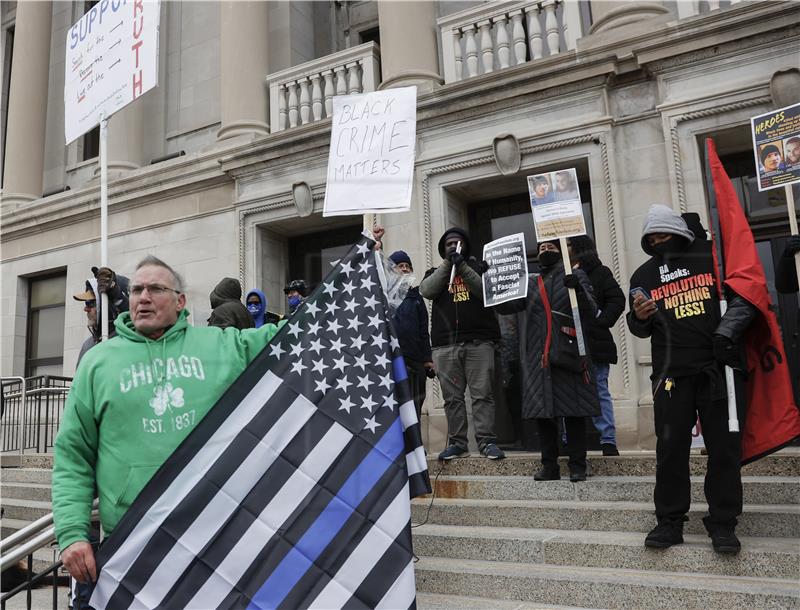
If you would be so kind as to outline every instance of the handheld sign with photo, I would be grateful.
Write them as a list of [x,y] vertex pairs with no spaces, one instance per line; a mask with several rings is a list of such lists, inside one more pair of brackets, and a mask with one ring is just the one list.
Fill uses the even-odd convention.
[[759,192],[800,182],[800,104],[796,104],[751,118],[751,126]]
[[[751,118],[751,124],[759,192],[782,186],[785,190],[791,235],[799,234],[794,198],[793,185],[800,182],[800,103]],[[800,283],[800,251],[794,255],[797,279]]]
[[405,87],[363,94],[338,96],[333,98],[332,128],[323,216],[362,214],[369,212],[380,213],[401,212],[410,210],[416,143],[416,87]]
[[528,272],[524,233],[519,233],[495,240],[485,245],[483,251],[483,258],[489,265],[489,269],[482,275],[484,306],[493,306],[512,300],[526,297],[528,289]]
[[528,176],[529,193],[537,240],[541,241],[587,234],[575,168],[568,169]]
[[157,85],[158,79],[158,57],[160,6],[159,0],[102,0],[91,8],[67,31],[64,92],[65,112],[65,136],[67,144],[97,126],[103,116],[107,118]]

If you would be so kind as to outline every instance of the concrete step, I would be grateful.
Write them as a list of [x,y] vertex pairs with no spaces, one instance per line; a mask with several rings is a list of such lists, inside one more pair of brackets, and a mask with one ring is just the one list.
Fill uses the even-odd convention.
[[797,608],[800,603],[800,594],[796,582],[768,579],[684,573],[671,573],[609,568],[596,568],[422,557],[416,565],[417,590],[426,593],[464,596],[477,595],[488,599],[529,601],[592,608],[677,608],[704,610],[720,608],[756,608],[760,610]]
[[[41,610],[55,608],[58,610],[67,610],[69,607],[68,595],[69,591],[68,587],[63,586],[57,587],[56,598],[56,606],[53,605],[53,593],[52,586],[46,586],[32,591],[32,601],[31,608]],[[26,601],[26,592],[23,592],[11,598],[6,604],[6,610],[22,610],[28,608]]]
[[649,549],[644,546],[644,535],[640,533],[581,530],[574,531],[491,527],[468,527],[426,524],[413,529],[414,552],[419,556],[575,566],[698,573],[800,580],[800,538],[787,539],[742,537],[742,552],[734,556],[720,555],[714,552],[706,535],[685,535],[685,543],[663,551]]
[[19,499],[44,501],[49,502],[51,499],[51,485],[40,483],[9,483],[4,481],[0,488],[0,493],[3,505],[7,499]]
[[422,610],[551,610],[582,610],[572,606],[555,605],[517,600],[503,600],[453,595],[447,595],[417,592],[417,609]]
[[[530,476],[541,468],[538,453],[516,452],[509,452],[505,460],[489,460],[475,453],[466,458],[457,459],[439,463],[435,454],[428,455],[428,467],[432,477],[441,469],[441,475],[481,475]],[[620,457],[605,457],[596,452],[590,452],[588,457],[591,473],[596,476],[653,476],[655,472],[655,452],[635,452],[623,451]],[[743,476],[775,476],[796,477],[800,476],[800,451],[794,447],[785,449],[756,461],[743,467],[742,472]],[[707,457],[693,452],[690,458],[690,471],[693,476],[705,475]],[[568,475],[566,457],[561,457],[560,462],[562,475]]]
[[[507,500],[522,499],[612,501],[621,500],[625,501],[648,502],[652,500],[655,481],[654,476],[594,476],[579,484],[570,483],[568,478],[557,481],[537,482],[531,477],[515,477],[467,475],[459,476],[440,475],[435,481],[436,496],[442,498],[499,499]],[[777,477],[757,476],[743,478],[744,498],[745,504],[800,504],[800,479],[793,477]],[[705,500],[702,477],[691,477],[692,502],[701,502]]]
[[18,519],[31,522],[52,512],[52,506],[50,501],[25,500],[3,497],[2,502],[2,506],[4,510],[4,518],[14,519]]
[[4,468],[0,473],[0,477],[4,486],[7,483],[27,483],[50,484],[52,479],[52,470],[44,468]]
[[[528,500],[488,500],[436,498],[431,506],[430,497],[412,499],[412,522],[416,524],[426,522],[443,525],[513,527],[543,529],[647,532],[655,526],[653,503],[625,502]],[[740,517],[737,533],[744,536],[800,538],[800,505],[751,505],[745,507],[745,513]],[[686,533],[705,534],[705,529],[700,519],[707,514],[707,505],[695,503],[689,513],[689,521],[685,525]]]

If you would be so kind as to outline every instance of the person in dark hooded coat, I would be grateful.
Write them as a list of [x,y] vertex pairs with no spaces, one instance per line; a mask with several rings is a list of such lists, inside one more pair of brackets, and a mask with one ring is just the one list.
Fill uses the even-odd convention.
[[241,302],[242,291],[238,280],[231,278],[223,278],[210,294],[210,302],[213,309],[208,321],[208,325],[222,328],[233,327],[238,329],[253,328],[254,324],[253,319],[245,306]]
[[[542,468],[535,476],[535,480],[559,480],[560,476],[557,460],[559,439],[557,418],[564,417],[568,438],[570,480],[581,481],[586,479],[586,427],[585,418],[600,415],[600,409],[592,367],[589,358],[583,359],[584,372],[577,372],[550,361],[554,344],[552,334],[573,325],[568,287],[575,287],[582,320],[594,319],[597,311],[590,281],[584,272],[579,269],[565,276],[558,241],[542,242],[539,248],[540,274],[530,274],[527,297],[507,302],[494,308],[501,314],[525,313],[519,317],[520,361],[522,384],[522,420],[535,419],[539,429],[542,457]],[[547,296],[554,321],[549,324],[545,304],[540,294],[539,276]],[[548,341],[548,326],[551,334]]]

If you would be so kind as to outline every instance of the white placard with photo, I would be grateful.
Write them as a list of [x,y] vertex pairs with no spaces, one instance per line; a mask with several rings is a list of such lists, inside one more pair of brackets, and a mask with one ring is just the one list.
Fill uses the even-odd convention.
[[574,168],[567,169],[528,176],[529,193],[537,240],[541,241],[586,234],[586,230],[576,172]]

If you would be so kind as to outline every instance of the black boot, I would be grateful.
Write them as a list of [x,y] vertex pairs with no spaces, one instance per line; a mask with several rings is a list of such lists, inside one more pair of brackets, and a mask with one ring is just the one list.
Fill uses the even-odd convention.
[[557,465],[554,469],[552,468],[544,467],[537,472],[534,476],[534,481],[547,481],[560,480],[560,473]]
[[721,554],[736,554],[740,552],[741,548],[741,544],[735,533],[735,526],[715,524],[711,521],[709,516],[703,517],[703,522],[711,539],[714,551]]
[[683,521],[673,521],[664,519],[660,521],[656,527],[649,532],[645,540],[645,546],[652,548],[667,548],[674,545],[683,543]]

